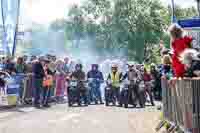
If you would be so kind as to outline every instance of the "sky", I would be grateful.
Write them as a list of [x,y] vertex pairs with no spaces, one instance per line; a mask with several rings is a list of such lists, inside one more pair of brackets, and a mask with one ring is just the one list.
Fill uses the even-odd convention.
[[81,0],[21,0],[25,3],[24,4],[22,7],[22,13],[28,17],[31,20],[41,23],[47,23],[55,19],[56,18],[61,18],[65,15],[68,8],[75,3],[79,4]]
[[[21,19],[20,23],[22,23],[29,27],[34,23],[45,24],[47,24],[55,20],[56,19],[62,18],[66,15],[68,10],[71,5],[75,4],[79,4],[85,0],[21,0],[21,7],[20,16],[21,14],[20,21]],[[174,0],[176,4],[182,6],[180,7],[184,7],[195,6],[196,3],[195,2],[191,2],[191,0]],[[160,0],[164,3],[162,4],[171,4],[171,0]]]
[[74,4],[77,4],[82,3],[80,2],[84,0],[21,0],[20,23],[22,23],[26,25],[26,27],[32,27],[30,26],[34,23],[43,24],[47,24],[55,20],[56,19],[62,18],[66,15],[67,11],[67,9]]

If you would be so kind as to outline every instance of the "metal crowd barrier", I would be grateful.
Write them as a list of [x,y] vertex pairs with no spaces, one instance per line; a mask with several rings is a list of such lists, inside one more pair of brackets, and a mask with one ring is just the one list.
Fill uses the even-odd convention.
[[[32,74],[31,73],[29,74],[19,74],[11,76],[15,81],[15,83],[19,85],[21,87],[17,88],[14,88],[12,89],[13,93],[12,95],[7,93],[8,89],[2,88],[0,86],[0,107],[3,106],[18,105],[18,102],[21,105],[28,104],[32,104],[33,98],[35,93],[34,84],[34,79]],[[57,95],[57,91],[61,92],[59,93],[65,93],[60,90],[56,90],[57,87],[55,86],[57,85],[56,80],[56,76],[54,76],[54,84],[50,91],[51,91],[51,101],[55,101],[55,99]],[[66,94],[62,94],[64,95]],[[10,101],[12,102],[9,102]],[[11,103],[13,104],[10,104]]]
[[179,127],[185,131],[189,131],[193,133],[200,133],[200,79],[174,79],[170,81],[165,80],[167,79],[162,79],[163,99],[163,112],[165,120],[169,121],[169,122],[179,126]]
[[24,78],[23,83],[23,90],[22,97],[21,98],[23,103],[31,103],[34,95],[33,89],[34,91],[33,86],[33,81],[34,83],[33,79],[33,75],[31,74],[26,74],[28,75]]

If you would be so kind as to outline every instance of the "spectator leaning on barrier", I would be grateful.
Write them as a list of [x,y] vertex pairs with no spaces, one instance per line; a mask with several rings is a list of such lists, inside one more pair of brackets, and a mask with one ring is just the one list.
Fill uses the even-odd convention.
[[200,77],[200,53],[197,51],[193,49],[187,49],[182,53],[181,58],[182,59],[180,59],[185,66],[186,72],[184,76],[187,77]]
[[8,57],[7,57],[5,65],[5,71],[6,71],[10,74],[15,73],[16,72],[15,65],[12,61],[12,58]]
[[171,59],[170,55],[164,55],[162,60],[163,64],[161,72],[162,74],[162,76],[166,77],[168,80],[172,78],[173,76],[172,68],[171,63],[172,62]]
[[156,100],[161,100],[162,96],[161,82],[160,78],[161,80],[161,75],[157,69],[155,64],[151,64],[150,69],[150,73],[152,78],[154,82],[153,83],[153,89]]
[[41,92],[43,87],[43,79],[45,75],[42,63],[42,60],[40,59],[38,60],[36,60],[33,65],[33,69],[34,81],[34,86],[35,92],[34,103],[35,107],[38,107],[36,108],[40,107],[40,102],[39,104]]
[[26,66],[24,62],[23,58],[19,57],[17,60],[17,62],[15,66],[16,72],[17,73],[25,73],[26,69]]

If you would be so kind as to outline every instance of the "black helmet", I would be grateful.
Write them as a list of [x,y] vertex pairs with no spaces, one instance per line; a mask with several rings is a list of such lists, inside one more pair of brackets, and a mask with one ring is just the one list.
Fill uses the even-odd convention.
[[92,67],[94,67],[98,68],[100,66],[97,64],[92,64]]
[[82,70],[82,64],[76,64],[75,68],[76,68],[80,67]]

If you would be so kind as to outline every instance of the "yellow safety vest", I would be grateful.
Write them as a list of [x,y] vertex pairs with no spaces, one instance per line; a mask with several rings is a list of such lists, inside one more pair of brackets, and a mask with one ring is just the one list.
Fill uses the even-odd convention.
[[111,81],[113,86],[115,87],[119,87],[120,85],[120,74],[121,73],[117,72],[114,74],[112,71],[111,76]]

